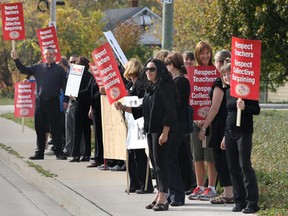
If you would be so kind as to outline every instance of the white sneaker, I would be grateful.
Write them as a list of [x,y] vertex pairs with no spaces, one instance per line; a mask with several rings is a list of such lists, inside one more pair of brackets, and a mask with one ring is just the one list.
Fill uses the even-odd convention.
[[198,185],[193,191],[191,195],[188,196],[188,199],[191,200],[198,200],[200,195],[204,192]]
[[115,165],[114,167],[109,168],[109,170],[114,171],[122,171],[121,167],[119,165]]
[[208,188],[205,189],[203,193],[199,196],[199,199],[203,201],[208,201],[212,198],[217,196],[217,195],[216,191],[215,191],[208,187]]

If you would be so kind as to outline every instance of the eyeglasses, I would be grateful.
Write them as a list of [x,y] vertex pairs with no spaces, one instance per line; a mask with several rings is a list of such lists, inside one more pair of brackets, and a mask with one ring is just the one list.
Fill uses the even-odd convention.
[[70,61],[70,64],[75,64],[77,62],[75,61]]
[[151,72],[156,72],[157,69],[154,67],[150,67],[152,68],[145,67],[144,70],[146,72],[150,71]]

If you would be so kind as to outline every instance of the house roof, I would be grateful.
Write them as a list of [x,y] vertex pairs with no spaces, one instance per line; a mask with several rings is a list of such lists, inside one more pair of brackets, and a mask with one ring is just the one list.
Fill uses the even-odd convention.
[[148,7],[132,7],[130,8],[112,9],[107,10],[104,12],[105,16],[105,17],[104,21],[108,23],[106,24],[105,29],[108,30],[112,30],[118,23],[122,23],[131,18],[140,14],[144,11],[146,10],[148,11],[156,17],[161,20],[161,17],[160,17],[149,9]]

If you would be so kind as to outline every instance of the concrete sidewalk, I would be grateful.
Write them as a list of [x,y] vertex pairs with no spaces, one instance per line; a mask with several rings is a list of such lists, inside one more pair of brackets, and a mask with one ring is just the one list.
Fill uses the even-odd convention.
[[[140,195],[132,193],[128,195],[124,192],[126,185],[126,172],[101,171],[96,168],[86,168],[89,162],[71,163],[67,160],[56,160],[56,156],[45,156],[45,160],[33,161],[28,160],[28,157],[34,154],[36,136],[34,131],[26,127],[22,134],[22,126],[6,119],[0,118],[0,143],[10,147],[21,155],[23,158],[17,157],[0,148],[0,160],[1,160],[20,174],[29,182],[50,196],[70,212],[74,215],[88,216],[103,215],[128,216],[162,215],[197,216],[210,216],[221,215],[225,216],[238,215],[242,215],[242,213],[233,213],[231,210],[234,205],[213,205],[206,201],[193,201],[186,199],[186,205],[179,207],[170,207],[169,211],[161,212],[155,212],[152,210],[146,210],[144,207],[152,201],[154,194],[150,194]],[[52,178],[43,176],[33,168],[29,166],[26,160],[34,164],[39,165],[44,169],[58,176]]]

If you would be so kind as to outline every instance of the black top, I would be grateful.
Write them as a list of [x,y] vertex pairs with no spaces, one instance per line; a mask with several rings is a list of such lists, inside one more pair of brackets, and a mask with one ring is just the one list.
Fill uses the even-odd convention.
[[241,126],[239,127],[236,126],[237,110],[236,104],[237,98],[231,96],[230,94],[230,90],[229,88],[226,92],[227,107],[228,113],[227,119],[226,122],[226,130],[236,131],[241,132],[253,133],[253,115],[258,115],[260,112],[260,108],[259,103],[258,101],[250,100],[243,99],[245,103],[245,109],[241,111]]
[[130,82],[126,84],[126,88],[128,91],[130,96],[138,96],[138,98],[143,98],[145,93],[147,80],[142,78],[140,75],[136,80],[134,84],[133,83],[131,80]]
[[79,89],[78,98],[77,98],[78,100],[89,101],[89,105],[90,104],[91,96],[90,98],[91,89],[89,85],[90,81],[91,83],[93,78],[94,79],[93,75],[85,68],[83,72]]
[[212,122],[220,120],[221,121],[225,121],[227,116],[226,100],[225,97],[226,90],[229,88],[225,87],[224,89],[222,81],[220,78],[217,78],[215,82],[213,83],[211,91],[209,92],[209,96],[212,102],[213,98],[213,94],[215,87],[218,87],[224,93],[223,97],[219,110],[217,114]]
[[101,95],[99,91],[99,87],[97,83],[93,77],[91,80],[90,78],[90,81],[88,85],[90,90],[91,105],[94,111],[97,110],[97,111],[101,109],[100,100],[101,102],[101,97],[100,97]]
[[223,97],[217,114],[211,123],[211,138],[209,143],[209,147],[214,147],[219,146],[223,138],[225,129],[225,123],[227,116],[226,100],[225,95],[227,88],[223,88],[222,80],[219,78],[218,77],[214,83],[213,83],[211,91],[210,90],[209,95],[211,99],[212,102],[213,98],[213,93],[216,87],[218,87],[222,92],[223,90]]
[[19,59],[16,59],[15,62],[16,66],[20,72],[21,73],[27,75],[33,75],[35,78],[37,89],[37,96],[52,97],[58,97],[60,94],[60,89],[62,89],[65,93],[66,83],[67,81],[66,74],[63,68],[59,65],[55,63],[55,62],[50,65],[49,65],[45,63],[36,64],[27,67],[23,65]]
[[188,79],[183,76],[179,76],[174,79],[173,80],[176,86],[177,98],[177,113],[178,123],[181,129],[185,134],[189,132],[189,104],[190,88],[190,84]]
[[146,133],[153,133],[162,132],[164,126],[175,127],[177,119],[176,107],[175,88],[173,82],[160,81],[155,84],[151,84],[146,91],[143,99],[143,103],[141,107],[132,108],[132,113],[135,119],[144,116],[144,129]]

